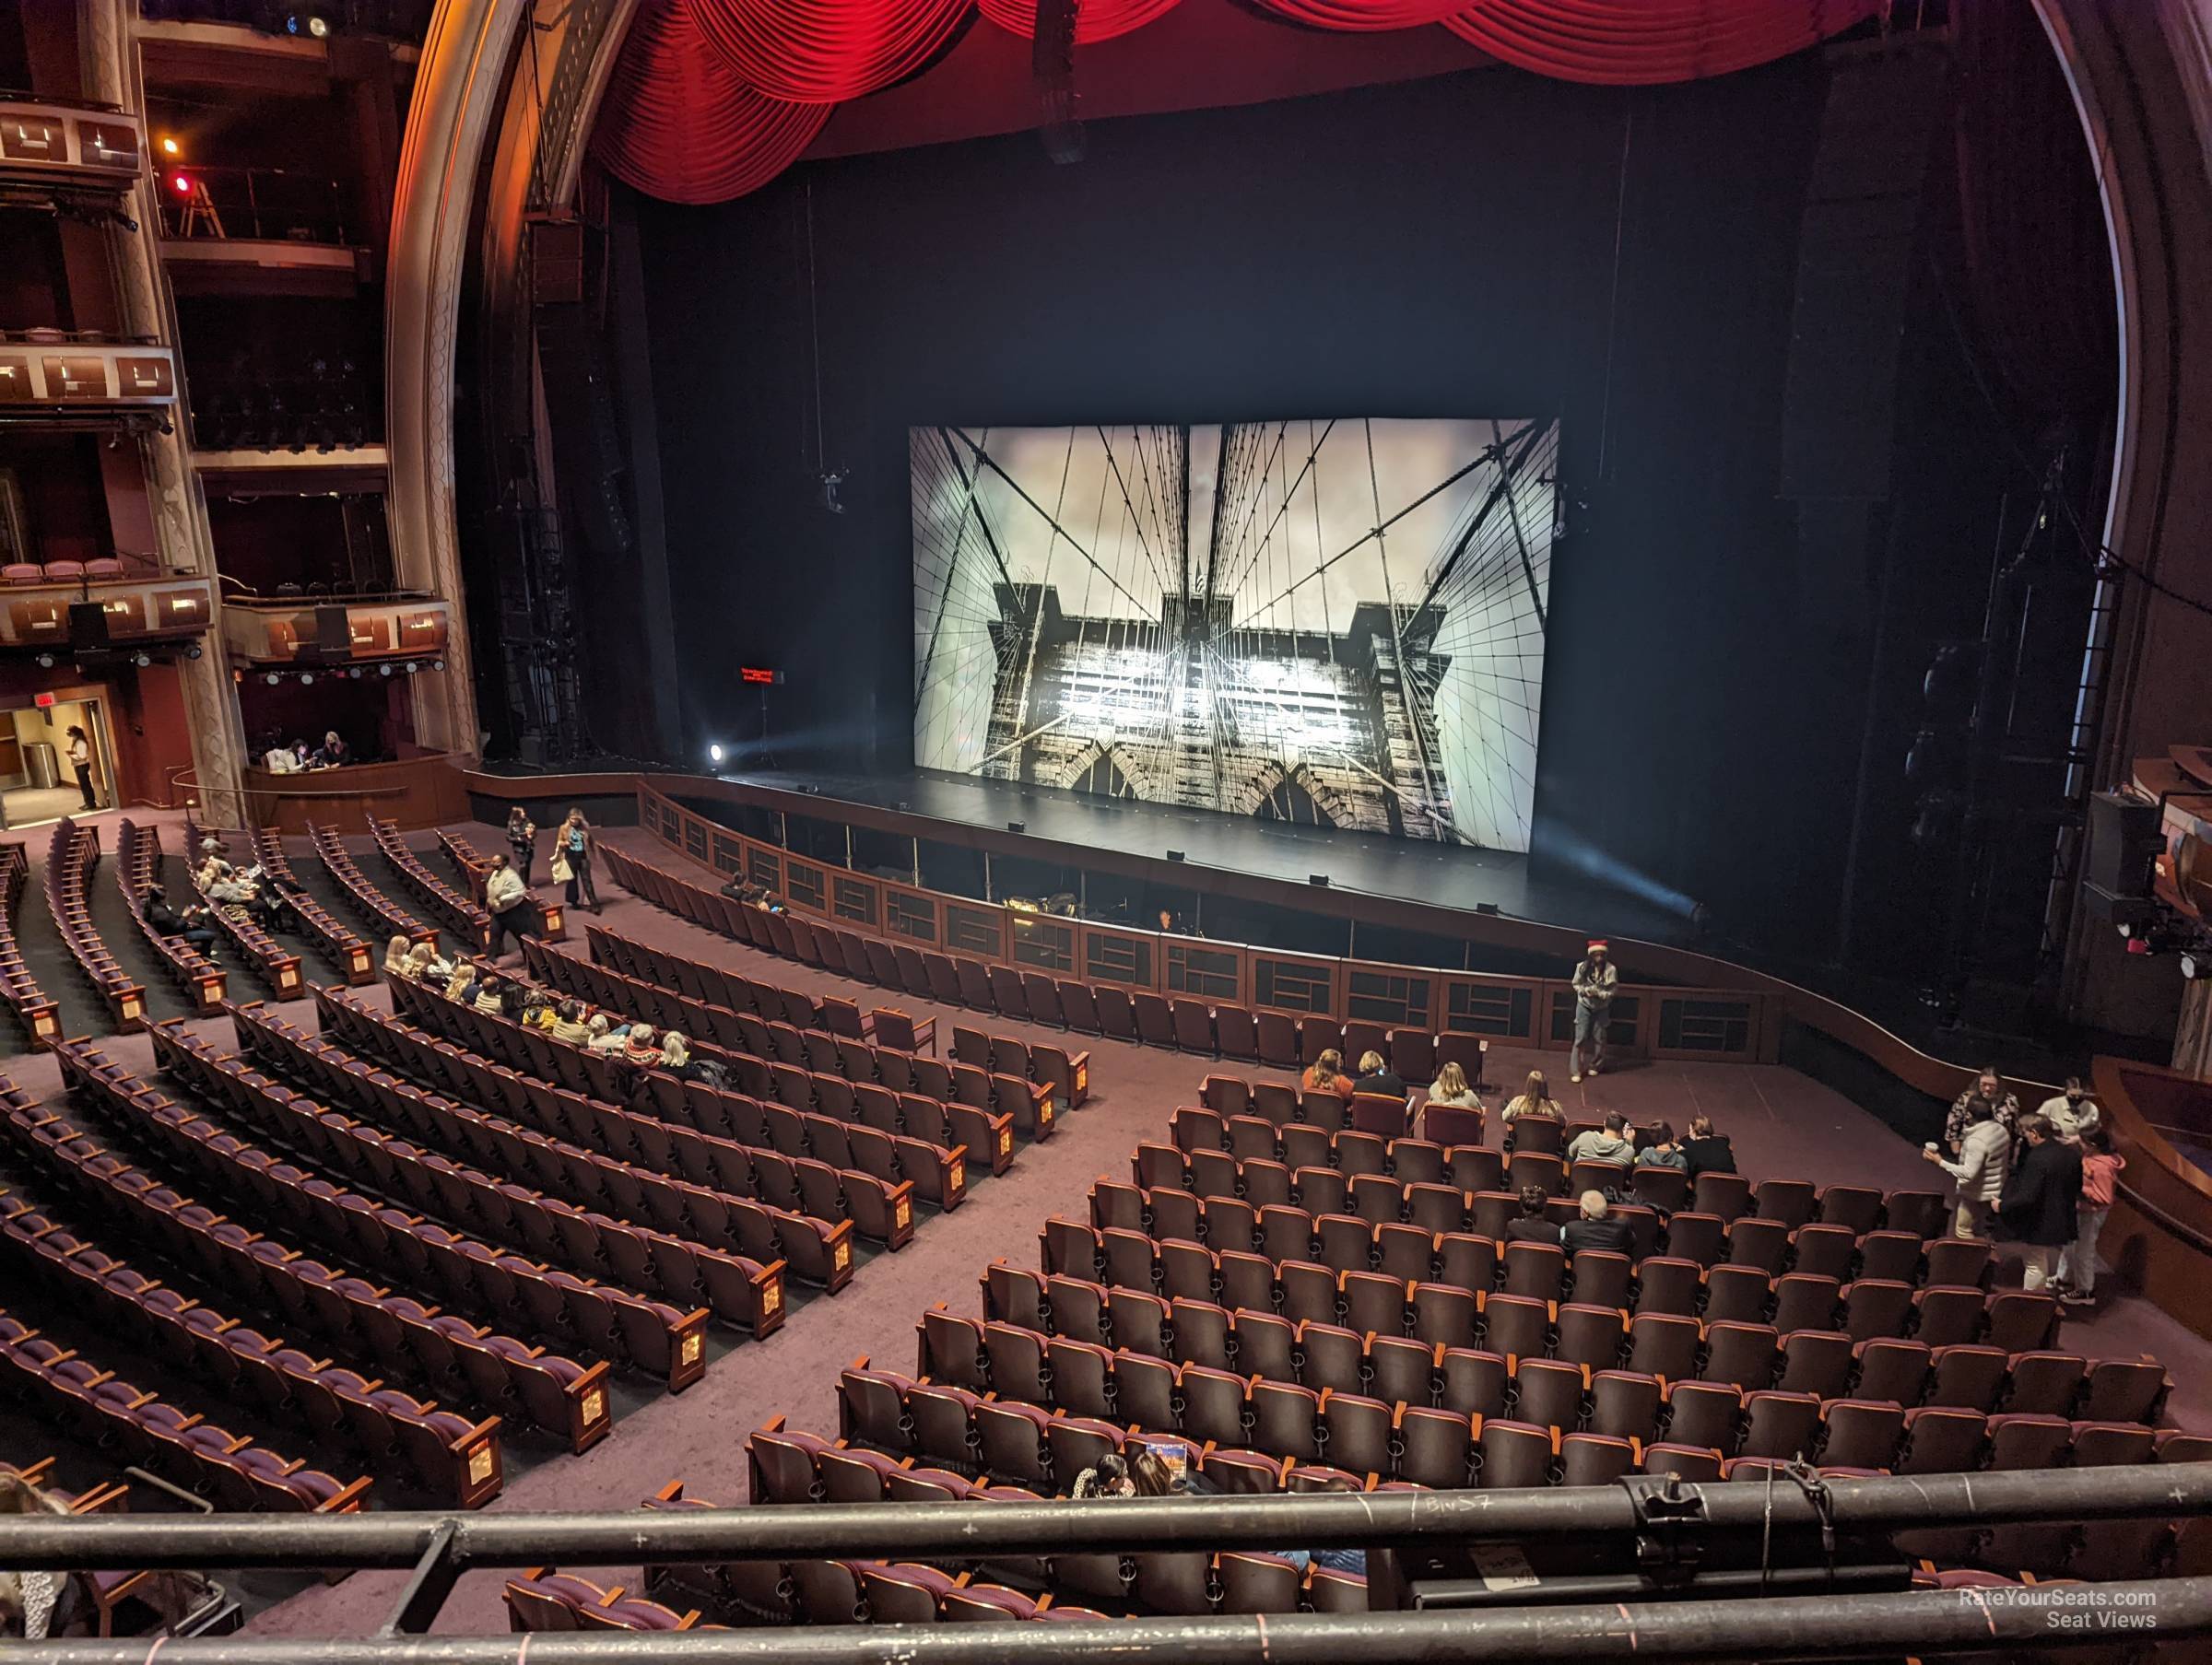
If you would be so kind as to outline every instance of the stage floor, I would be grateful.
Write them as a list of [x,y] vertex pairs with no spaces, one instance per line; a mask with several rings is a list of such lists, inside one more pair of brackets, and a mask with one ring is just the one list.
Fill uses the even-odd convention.
[[1180,849],[1196,885],[1211,869],[1300,884],[1325,873],[1335,890],[1465,909],[1490,906],[1508,917],[1677,945],[1690,943],[1691,921],[1603,882],[1554,874],[1531,856],[1253,819],[1006,781],[916,771],[888,777],[794,772],[724,772],[722,780],[776,791],[818,794],[827,813],[836,802],[900,810],[961,826],[999,828],[1021,820],[1028,836],[1075,847],[1068,860],[1078,863],[1083,847],[1157,857]]

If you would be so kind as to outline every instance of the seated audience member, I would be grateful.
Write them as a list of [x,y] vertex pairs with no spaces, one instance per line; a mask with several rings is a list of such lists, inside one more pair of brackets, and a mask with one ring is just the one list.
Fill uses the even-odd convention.
[[1135,1493],[1126,1462],[1120,1455],[1109,1452],[1101,1456],[1095,1466],[1083,1470],[1076,1478],[1071,1495],[1077,1499],[1134,1496]]
[[1683,1143],[1687,1171],[1692,1185],[1702,1172],[1735,1174],[1736,1166],[1730,1142],[1725,1135],[1716,1132],[1709,1116],[1698,1115],[1689,1123],[1689,1137]]
[[2051,1125],[2054,1137],[2069,1143],[2078,1143],[2082,1134],[2100,1124],[2100,1111],[2079,1077],[2070,1075],[2065,1080],[2062,1092],[2045,1100],[2037,1110]]
[[387,976],[410,977],[409,956],[413,945],[405,934],[394,934],[389,940],[382,967]]
[[593,1032],[582,1020],[582,1008],[575,999],[565,999],[559,1003],[550,1033],[553,1038],[572,1046],[586,1046],[593,1038]]
[[[0,1570],[0,1636],[33,1642],[61,1636],[76,1622],[85,1599],[76,1575],[49,1571],[15,1572]],[[67,1516],[68,1507],[18,1473],[0,1473],[0,1516],[40,1515]]]
[[1944,1149],[1958,1156],[1962,1151],[1964,1136],[1979,1117],[1973,1113],[1977,1107],[2000,1124],[2008,1139],[2015,1137],[2020,1110],[2015,1095],[2005,1089],[2001,1076],[1994,1065],[1982,1069],[1975,1083],[1959,1095],[1947,1112],[1943,1135]]
[[450,976],[445,985],[445,992],[449,998],[461,1003],[473,1003],[476,997],[477,968],[473,962],[462,957],[452,964]]
[[542,989],[531,988],[524,993],[519,1019],[525,1026],[544,1031],[550,1029],[555,1020],[553,997]]
[[353,751],[335,731],[327,731],[324,736],[323,745],[315,755],[318,764],[322,767],[341,767],[355,761]]
[[1580,1197],[1580,1216],[1560,1229],[1559,1241],[1570,1257],[1584,1249],[1606,1250],[1633,1256],[1634,1250],[1634,1233],[1627,1222],[1611,1214],[1604,1194],[1595,1190],[1585,1190]]
[[1503,1120],[1509,1124],[1525,1115],[1558,1120],[1563,1116],[1560,1106],[1549,1096],[1547,1077],[1541,1070],[1532,1070],[1527,1077],[1522,1094],[1508,1101],[1502,1111]]
[[1301,1074],[1300,1085],[1302,1091],[1333,1093],[1347,1105],[1355,1090],[1352,1078],[1344,1073],[1342,1053],[1335,1049],[1328,1049],[1320,1053],[1315,1061]]
[[1462,1066],[1457,1061],[1447,1061],[1442,1066],[1436,1079],[1430,1085],[1427,1102],[1450,1108],[1480,1108],[1480,1102]]
[[285,774],[298,772],[300,765],[293,751],[276,737],[272,737],[261,755],[262,766],[271,773]]
[[661,1054],[660,1068],[687,1082],[700,1080],[700,1064],[690,1057],[688,1039],[680,1033],[672,1030],[664,1032],[661,1040]]
[[1165,1497],[1175,1494],[1177,1490],[1174,1472],[1168,1462],[1148,1447],[1142,1447],[1128,1459],[1130,1475],[1135,1495],[1143,1497]]
[[1661,1120],[1652,1126],[1650,1142],[1635,1154],[1634,1167],[1667,1167],[1688,1171],[1688,1155],[1683,1146],[1676,1141],[1674,1131],[1670,1123]]
[[2012,1161],[2012,1131],[1996,1118],[1995,1106],[1986,1098],[1969,1095],[1966,1111],[1968,1118],[1956,1161],[1946,1159],[1933,1144],[1924,1150],[1924,1158],[1942,1167],[1957,1184],[1957,1204],[1953,1234],[1960,1238],[1988,1237],[1993,1210],[2004,1193]]
[[1570,1161],[1609,1162],[1630,1164],[1634,1161],[1635,1148],[1632,1138],[1626,1133],[1626,1117],[1618,1111],[1606,1112],[1602,1129],[1588,1129],[1569,1142],[1566,1154]]
[[[1365,1577],[1367,1567],[1364,1550],[1342,1548],[1310,1551],[1275,1552],[1301,1568],[1312,1565],[1330,1571]],[[1353,1493],[1357,1488],[1343,1476],[1332,1475],[1323,1480],[1312,1489],[1317,1493]]]
[[163,938],[179,938],[203,956],[211,955],[217,937],[215,930],[206,922],[206,909],[199,907],[188,907],[181,911],[171,907],[160,885],[149,885],[143,893],[142,916],[149,928]]
[[411,980],[429,983],[442,989],[448,987],[455,970],[455,966],[441,957],[433,942],[417,942],[407,953],[408,967],[406,974]]
[[500,1016],[506,1014],[506,999],[508,985],[500,979],[487,974],[477,987],[472,1004],[475,1010],[487,1015]]
[[1542,1186],[1534,1183],[1522,1186],[1519,1194],[1519,1213],[1505,1224],[1503,1240],[1507,1242],[1523,1241],[1558,1243],[1560,1239],[1560,1228],[1550,1222],[1546,1214],[1548,1194]]
[[630,1026],[615,1024],[607,1014],[600,1012],[594,1014],[587,1022],[593,1037],[587,1045],[592,1051],[609,1056],[620,1056],[628,1038]]
[[621,1055],[630,1064],[647,1068],[657,1067],[662,1058],[661,1049],[655,1044],[655,1032],[650,1025],[638,1024],[630,1026],[622,1045]]
[[1353,1084],[1355,1092],[1396,1097],[1402,1100],[1406,1097],[1406,1088],[1402,1077],[1389,1066],[1380,1053],[1370,1051],[1363,1054],[1359,1061],[1359,1074]]

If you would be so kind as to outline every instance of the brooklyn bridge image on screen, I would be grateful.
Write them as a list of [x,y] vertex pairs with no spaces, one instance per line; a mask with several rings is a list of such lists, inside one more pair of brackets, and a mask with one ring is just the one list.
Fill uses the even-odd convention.
[[1532,820],[1550,560],[1558,518],[1556,421],[1301,419],[1251,424],[1003,429],[936,427],[910,429],[915,579],[916,763],[920,767],[1282,820],[1525,851]]

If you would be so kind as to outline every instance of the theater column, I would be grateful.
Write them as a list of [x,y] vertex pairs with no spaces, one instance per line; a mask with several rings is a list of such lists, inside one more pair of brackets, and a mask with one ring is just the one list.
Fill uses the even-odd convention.
[[[241,775],[245,745],[219,620],[219,607],[197,660],[179,658],[176,668],[184,692],[201,817],[218,827],[242,827],[246,818]],[[190,456],[182,354],[178,354],[179,399],[171,431],[140,434],[147,501],[159,557],[165,569],[192,571],[215,583],[216,569],[205,503]],[[122,330],[174,345],[179,339],[158,244],[159,220],[150,183],[142,180],[133,211],[138,230],[110,227],[107,243]],[[79,41],[85,96],[143,113],[145,103],[132,23],[137,9],[135,0],[79,0]]]
[[502,104],[507,66],[532,9],[525,0],[442,0],[433,14],[411,93],[396,185],[386,276],[386,417],[390,471],[390,520],[396,569],[403,586],[431,592],[448,603],[456,627],[449,631],[445,673],[421,673],[415,681],[417,734],[424,746],[470,756],[479,752],[478,731],[455,514],[454,370],[462,291],[479,164]]

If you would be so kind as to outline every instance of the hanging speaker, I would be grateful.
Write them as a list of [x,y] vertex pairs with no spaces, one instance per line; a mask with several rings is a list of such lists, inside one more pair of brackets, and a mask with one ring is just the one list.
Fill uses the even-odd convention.
[[96,600],[70,603],[68,613],[69,644],[72,650],[79,652],[102,651],[110,646],[108,616],[103,604]]

